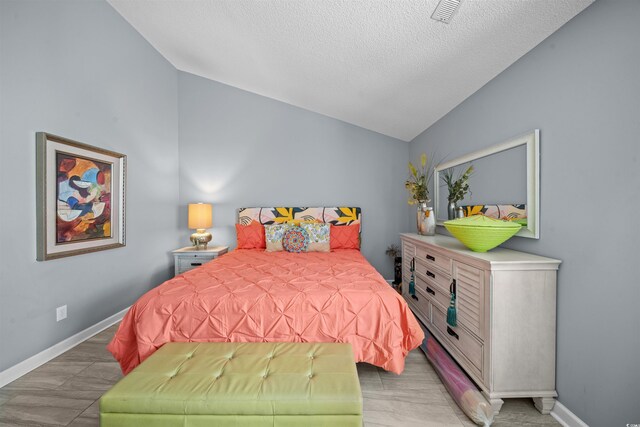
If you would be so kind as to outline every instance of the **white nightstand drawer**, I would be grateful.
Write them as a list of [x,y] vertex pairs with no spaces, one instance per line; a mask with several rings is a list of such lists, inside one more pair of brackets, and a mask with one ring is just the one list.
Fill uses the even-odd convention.
[[228,247],[224,246],[216,246],[205,249],[198,250],[193,247],[186,247],[173,251],[175,265],[174,266],[176,275],[182,274],[188,271],[201,266],[228,252]]
[[215,258],[213,257],[206,257],[200,256],[201,257],[178,258],[178,268],[182,271],[186,271],[201,266]]

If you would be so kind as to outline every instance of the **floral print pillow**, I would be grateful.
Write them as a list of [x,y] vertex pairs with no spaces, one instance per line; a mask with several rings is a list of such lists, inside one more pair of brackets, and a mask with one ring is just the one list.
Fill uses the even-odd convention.
[[266,252],[284,251],[282,240],[285,232],[292,226],[288,224],[272,224],[270,225],[265,225]]
[[300,227],[304,229],[309,236],[309,244],[307,250],[309,252],[317,251],[318,252],[330,252],[330,224],[314,222],[301,222]]

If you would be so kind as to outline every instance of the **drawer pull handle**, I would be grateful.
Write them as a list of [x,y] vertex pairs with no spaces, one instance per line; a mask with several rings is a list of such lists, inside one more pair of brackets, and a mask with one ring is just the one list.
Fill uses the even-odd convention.
[[191,263],[191,266],[200,266],[203,264],[201,263]]
[[431,288],[430,287],[426,287],[427,294],[428,293],[434,295],[435,295],[435,291]]
[[435,261],[435,257],[427,254],[426,256],[426,260],[427,259],[431,261]]
[[449,327],[447,327],[447,333],[455,338],[459,340],[459,338],[458,334]]
[[426,275],[430,277],[435,279],[435,274],[428,270],[426,271]]
[[415,295],[411,295],[411,297],[417,301],[420,299]]

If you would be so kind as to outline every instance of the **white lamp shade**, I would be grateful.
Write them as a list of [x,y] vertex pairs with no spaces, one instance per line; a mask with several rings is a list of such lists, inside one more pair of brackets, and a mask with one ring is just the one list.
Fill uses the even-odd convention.
[[191,229],[204,229],[212,227],[212,204],[197,203],[195,204],[188,204],[188,227]]

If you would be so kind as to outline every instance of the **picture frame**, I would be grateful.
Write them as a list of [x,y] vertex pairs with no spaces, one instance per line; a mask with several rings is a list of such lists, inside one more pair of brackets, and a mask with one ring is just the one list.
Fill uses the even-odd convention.
[[44,132],[36,132],[36,177],[37,261],[43,261],[121,247],[125,246],[126,227],[125,220],[126,155]]

